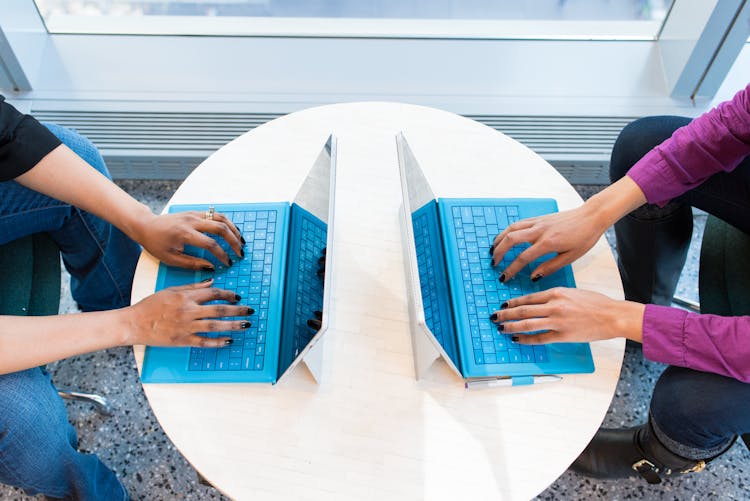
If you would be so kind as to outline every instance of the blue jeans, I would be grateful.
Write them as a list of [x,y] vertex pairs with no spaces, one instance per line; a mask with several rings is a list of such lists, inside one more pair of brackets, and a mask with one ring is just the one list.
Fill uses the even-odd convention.
[[[750,234],[750,158],[746,158],[733,172],[715,174],[699,186],[678,197],[662,208],[648,204],[634,211],[615,224],[619,267],[626,299],[643,303],[670,305],[688,250],[692,234],[692,205],[716,216]],[[750,432],[750,385],[728,377],[676,367],[668,367],[656,383],[650,406],[650,414],[657,435],[664,445],[683,457],[701,459],[713,456],[724,450],[738,435]],[[610,176],[613,182],[622,177],[646,153],[672,135],[674,131],[690,122],[689,118],[670,116],[642,118],[626,126],[620,134],[613,149],[610,166]]]
[[[22,488],[30,495],[41,493],[52,498],[90,500],[108,499],[113,500],[128,499],[128,494],[113,472],[102,463],[96,455],[78,453],[76,432],[67,419],[66,409],[46,371],[39,367],[0,376],[0,482]],[[71,291],[82,310],[90,311],[123,307],[129,304],[133,274],[140,250],[137,244],[108,223],[76,208],[28,189],[13,181],[0,183],[0,245],[36,232],[48,232],[60,248],[64,263],[71,275]],[[74,132],[55,125],[48,125],[49,129],[83,159],[101,173],[109,177],[104,161],[92,143]]]

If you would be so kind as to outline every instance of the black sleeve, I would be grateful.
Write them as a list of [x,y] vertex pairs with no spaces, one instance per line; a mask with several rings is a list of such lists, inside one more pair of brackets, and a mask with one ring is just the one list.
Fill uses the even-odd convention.
[[24,173],[32,168],[56,147],[62,142],[44,126],[31,116],[22,114],[12,106],[6,102],[4,97],[0,94],[0,181],[6,181],[14,178]]

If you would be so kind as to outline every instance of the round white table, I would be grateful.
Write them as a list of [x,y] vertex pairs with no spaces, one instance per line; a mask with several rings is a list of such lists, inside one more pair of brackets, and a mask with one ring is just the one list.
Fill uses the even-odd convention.
[[[484,125],[444,111],[394,103],[352,103],[314,108],[284,116],[246,133],[214,153],[187,178],[169,203],[224,203],[292,200],[330,133],[338,137],[334,268],[327,271],[333,282],[331,329],[324,339],[322,383],[317,384],[303,366],[277,386],[258,384],[146,384],[143,389],[164,431],[193,466],[220,491],[235,499],[393,500],[398,499],[528,499],[538,494],[561,475],[587,444],[604,418],[618,380],[624,348],[623,339],[591,344],[596,370],[593,374],[566,375],[561,383],[468,391],[440,360],[422,381],[415,379],[408,315],[399,217],[401,198],[395,135],[403,130],[435,194],[442,197],[554,197],[562,211],[581,204],[581,198],[555,169],[527,147]],[[578,286],[622,298],[620,281],[610,249],[603,239],[573,266]],[[139,300],[153,292],[159,263],[144,252],[137,269],[132,300]],[[133,348],[140,369],[144,347]]]

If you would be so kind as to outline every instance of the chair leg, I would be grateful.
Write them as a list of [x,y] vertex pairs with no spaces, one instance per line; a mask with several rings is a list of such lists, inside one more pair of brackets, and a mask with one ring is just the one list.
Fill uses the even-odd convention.
[[83,393],[74,391],[64,390],[59,390],[58,393],[60,397],[64,399],[85,402],[93,404],[95,407],[96,411],[103,415],[109,416],[111,413],[108,400],[100,395]]

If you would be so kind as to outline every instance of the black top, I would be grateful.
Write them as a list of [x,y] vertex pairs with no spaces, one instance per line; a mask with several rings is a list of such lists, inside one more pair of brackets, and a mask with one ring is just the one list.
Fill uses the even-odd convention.
[[31,116],[22,114],[12,106],[6,102],[4,96],[0,95],[0,181],[6,181],[14,178],[33,168],[37,163],[55,148],[62,142],[44,126]]

